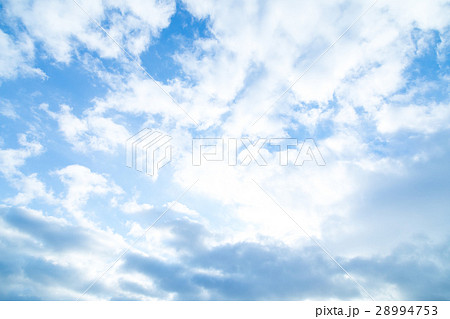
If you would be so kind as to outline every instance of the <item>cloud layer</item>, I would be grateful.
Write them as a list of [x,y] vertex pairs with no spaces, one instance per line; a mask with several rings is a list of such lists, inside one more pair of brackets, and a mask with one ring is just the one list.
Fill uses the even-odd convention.
[[[0,43],[0,175],[0,281],[0,300],[74,300],[131,244],[138,240],[123,258],[82,297],[88,299],[141,300],[259,300],[358,299],[369,298],[313,241],[326,246],[335,258],[375,299],[448,299],[450,295],[448,259],[449,123],[449,3],[445,1],[376,2],[366,1],[202,1],[6,1],[1,4]],[[125,141],[146,126],[171,135],[173,159],[155,179],[125,167]],[[240,165],[249,154],[242,140],[254,143],[260,138],[313,139],[326,162],[322,167],[309,160],[301,166],[292,165],[302,145],[290,146],[288,166],[277,165],[281,148],[265,146],[260,150],[269,165],[259,166],[253,161]],[[205,161],[199,166],[192,165],[192,138],[223,138],[227,148],[231,137],[240,141],[237,151],[239,165],[229,166],[226,161]],[[195,186],[175,201],[196,180]]]

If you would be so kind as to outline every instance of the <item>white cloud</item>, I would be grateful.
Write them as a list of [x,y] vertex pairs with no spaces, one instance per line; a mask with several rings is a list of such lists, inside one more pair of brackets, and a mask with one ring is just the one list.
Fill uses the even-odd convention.
[[[19,19],[25,26],[33,39],[43,43],[47,52],[58,62],[69,63],[76,50],[86,48],[97,53],[103,58],[116,58],[123,54],[118,46],[100,30],[78,6],[72,0],[24,1],[9,1],[3,5],[10,17]],[[175,5],[173,1],[118,1],[114,0],[106,1],[79,1],[80,6],[93,18],[104,25],[109,34],[132,54],[137,56],[147,48],[152,38],[158,35],[160,30],[168,25],[170,17],[174,13]],[[104,24],[108,20],[108,25]]]
[[385,109],[380,106],[400,90],[405,89],[409,79],[405,71],[414,58],[421,55],[411,37],[414,28],[423,28],[422,47],[431,40],[427,33],[431,28],[442,34],[448,24],[448,6],[442,1],[435,2],[420,15],[423,5],[417,0],[411,6],[398,3],[378,3],[328,52],[311,69],[271,110],[256,126],[250,126],[308,66],[321,53],[370,5],[371,1],[309,2],[288,1],[274,2],[247,2],[239,5],[215,1],[186,1],[188,9],[199,18],[209,17],[209,26],[214,38],[196,39],[194,47],[178,54],[177,59],[192,82],[185,84],[176,82],[174,91],[181,100],[201,101],[202,109],[209,110],[199,115],[199,119],[216,126],[215,136],[259,136],[282,137],[292,128],[313,136],[326,129],[325,137],[315,139],[328,164],[322,168],[303,167],[294,169],[267,167],[230,168],[225,165],[208,163],[196,168],[191,167],[190,149],[180,146],[186,153],[177,158],[175,180],[187,187],[197,178],[201,179],[192,191],[225,205],[232,216],[248,224],[247,234],[259,233],[280,238],[290,238],[292,229],[275,215],[276,210],[250,181],[250,176],[259,182],[294,216],[305,221],[312,234],[321,236],[320,225],[328,218],[351,213],[346,201],[359,192],[365,174],[391,173],[400,175],[405,173],[404,159],[372,149],[378,133],[395,132],[404,128],[426,133],[425,127],[433,127],[432,132],[446,129],[448,107],[433,105],[420,111],[408,104],[401,108],[406,116],[397,121],[397,109],[387,104]]
[[32,65],[34,61],[34,45],[31,39],[27,36],[22,34],[20,38],[15,41],[7,34],[0,30],[0,79],[13,79],[20,75],[29,76],[38,76],[42,78],[46,77],[45,73],[41,70],[37,68],[33,68]]
[[89,198],[90,198],[94,195],[119,194],[123,193],[123,190],[113,182],[103,175],[92,172],[89,168],[79,165],[70,165],[55,172],[67,187],[67,192],[64,199],[63,198],[62,203],[67,210],[73,212],[79,212],[80,208],[85,205]]
[[42,181],[37,178],[37,173],[33,173],[28,176],[23,175],[12,182],[13,186],[18,189],[17,195],[12,198],[4,200],[8,203],[12,205],[26,205],[36,198],[40,198],[44,200],[48,203],[54,203],[56,202],[52,191],[47,189],[46,185]]
[[16,113],[14,105],[8,100],[0,98],[0,114],[11,119],[15,119],[19,118],[18,114]]
[[170,210],[187,216],[192,217],[199,217],[199,213],[183,204],[178,202],[168,202],[168,203],[163,206],[166,207],[170,207]]
[[0,172],[4,174],[8,178],[21,173],[18,170],[19,167],[24,165],[27,158],[41,154],[43,151],[43,146],[37,141],[28,141],[27,135],[23,134],[19,134],[19,144],[23,147],[18,149],[0,149]]
[[88,112],[79,118],[72,113],[72,109],[67,105],[60,105],[60,112],[53,112],[49,110],[48,105],[42,103],[41,109],[45,110],[50,116],[58,122],[59,129],[63,134],[66,140],[73,145],[76,150],[84,152],[93,150],[98,151],[102,151],[110,153],[114,152],[118,146],[122,146],[131,135],[122,125],[115,123],[112,118],[104,117],[92,112]]
[[310,124],[314,127],[331,116],[328,103],[335,97],[340,105],[355,107],[363,106],[372,115],[377,112],[377,105],[405,85],[406,81],[403,72],[414,57],[418,54],[410,36],[414,28],[433,29],[443,32],[448,24],[449,7],[442,1],[437,1],[425,9],[421,1],[414,1],[408,6],[398,3],[378,3],[328,52],[308,72],[256,127],[250,126],[309,65],[320,54],[368,7],[371,1],[309,2],[284,1],[273,3],[252,2],[236,5],[214,1],[186,1],[189,10],[202,19],[209,16],[211,31],[215,39],[200,39],[196,41],[194,50],[184,52],[179,59],[186,73],[196,79],[194,88],[208,96],[220,96],[219,104],[227,105],[232,112],[223,126],[227,133],[240,134],[247,132],[259,135],[276,132],[281,133],[289,127],[287,121],[281,121],[277,116],[291,114],[287,106],[296,106],[308,102],[319,103],[319,108],[311,110],[303,108],[294,115],[301,124]]
[[113,207],[117,207],[118,206],[122,212],[129,214],[135,214],[144,212],[152,210],[154,207],[153,205],[146,203],[139,204],[136,199],[137,198],[134,198],[129,201],[125,202],[119,205],[115,199],[112,203]]
[[[103,98],[97,98],[93,107],[80,118],[74,116],[67,107],[52,115],[57,120],[68,141],[82,149],[106,149],[116,147],[108,138],[115,129],[99,132],[89,122],[91,118],[111,120],[106,114],[115,113],[144,116],[145,123],[169,130],[178,152],[174,157],[175,181],[186,187],[200,176],[200,181],[193,191],[226,206],[236,223],[245,222],[250,226],[239,229],[234,238],[243,238],[241,234],[248,233],[248,238],[255,238],[256,234],[292,239],[295,235],[289,221],[281,222],[267,198],[251,183],[244,182],[250,176],[266,187],[294,217],[304,220],[313,235],[321,236],[320,227],[322,222],[331,216],[346,215],[349,211],[345,201],[358,191],[362,171],[373,173],[403,171],[402,161],[384,154],[375,154],[370,147],[376,131],[359,134],[361,128],[372,125],[381,132],[397,131],[401,128],[420,127],[415,119],[420,114],[415,111],[408,111],[410,120],[396,122],[396,129],[390,121],[396,117],[391,111],[379,111],[381,102],[389,98],[407,84],[405,69],[419,52],[411,39],[411,33],[416,26],[426,29],[435,28],[441,33],[445,27],[445,6],[437,1],[424,14],[430,17],[434,14],[440,15],[432,25],[417,15],[417,2],[400,13],[398,4],[380,3],[370,10],[292,89],[256,126],[250,126],[334,39],[371,3],[367,2],[282,2],[272,3],[250,2],[238,5],[214,1],[202,2],[187,1],[187,8],[200,18],[209,17],[209,25],[213,38],[195,40],[192,48],[177,53],[176,58],[190,81],[175,79],[163,85],[195,119],[200,120],[202,129],[217,128],[210,134],[238,137],[246,134],[276,137],[287,136],[287,130],[306,127],[306,134],[315,135],[318,127],[327,125],[327,136],[316,140],[327,162],[324,168],[304,167],[295,169],[274,167],[262,168],[249,167],[244,169],[215,165],[192,168],[189,141],[191,134],[185,128],[193,124],[153,82],[142,75],[129,75],[113,80],[112,90]],[[431,112],[426,125],[430,125],[445,109],[441,107]],[[140,204],[130,202],[129,210],[137,210]],[[208,219],[220,218],[209,212]],[[434,126],[443,130],[445,124]],[[430,40],[424,33],[424,43]],[[64,122],[73,123],[72,128]],[[269,153],[273,158],[277,153]]]
[[395,133],[401,130],[405,130],[427,134],[429,134],[450,128],[450,105],[446,104],[431,104],[429,105],[413,105],[403,106],[383,105],[376,116],[378,130],[382,133]]
[[36,140],[29,141],[28,139],[30,134],[20,134],[18,140],[22,148],[16,149],[0,149],[0,171],[11,186],[17,189],[17,194],[13,197],[4,199],[5,202],[14,205],[25,205],[36,199],[41,199],[48,203],[55,203],[55,199],[52,190],[48,190],[46,185],[39,179],[37,173],[33,173],[29,175],[23,174],[20,168],[25,165],[28,158],[40,155],[44,150],[43,146]]

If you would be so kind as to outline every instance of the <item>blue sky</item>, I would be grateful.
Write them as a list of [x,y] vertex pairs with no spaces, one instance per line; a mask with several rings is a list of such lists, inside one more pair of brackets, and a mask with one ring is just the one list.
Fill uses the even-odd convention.
[[[444,300],[450,299],[450,257],[449,244],[450,206],[449,3],[445,1],[378,1],[340,38],[343,32],[374,2],[370,1],[203,1],[77,1],[83,10],[72,0],[31,1],[0,1],[0,300],[75,300],[79,298],[93,300],[264,300]],[[192,138],[233,138],[275,138],[314,139],[327,165],[319,166],[312,161],[295,167],[293,156],[302,146],[291,146],[288,166],[276,165],[281,149],[266,145],[261,151],[270,165],[227,166],[225,162],[204,162],[199,166],[192,166]],[[152,177],[126,166],[126,140],[146,127],[171,136],[172,161]],[[136,60],[132,60],[91,19],[98,21],[111,37]],[[103,277],[99,277],[126,249],[130,249]],[[246,158],[247,150],[240,144],[239,159]],[[317,244],[327,249],[334,262]],[[165,213],[151,229],[144,231]]]

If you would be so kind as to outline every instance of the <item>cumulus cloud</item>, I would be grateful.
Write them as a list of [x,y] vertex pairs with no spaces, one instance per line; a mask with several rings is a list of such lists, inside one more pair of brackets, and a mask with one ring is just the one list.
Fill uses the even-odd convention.
[[43,150],[43,146],[39,142],[35,140],[29,141],[28,139],[29,137],[25,134],[21,134],[18,139],[19,143],[22,147],[18,149],[0,149],[0,172],[6,177],[11,177],[15,175],[20,174],[18,168],[24,165],[27,158],[41,154]]
[[133,198],[129,201],[127,201],[121,204],[118,204],[117,199],[113,198],[112,202],[112,206],[115,207],[119,207],[122,212],[129,214],[133,214],[145,212],[150,210],[154,208],[154,206],[150,204],[146,203],[139,204],[136,198]]
[[9,198],[4,201],[12,205],[16,205],[20,206],[29,204],[33,199],[40,198],[44,200],[49,203],[55,203],[55,199],[52,191],[47,189],[47,186],[40,180],[38,178],[36,172],[27,176],[23,175],[18,178],[12,182],[13,186],[18,189],[18,193],[12,198]]
[[[145,250],[133,250],[84,297],[86,298],[119,299],[236,300],[362,299],[366,297],[326,255],[315,246],[294,249],[279,242],[268,241],[257,243],[244,242],[211,246],[206,244],[210,235],[203,226],[195,222],[177,219],[170,223],[172,236],[163,241],[163,245],[185,249],[188,253],[177,259],[163,259]],[[68,300],[75,299],[98,273],[91,268],[107,266],[108,252],[115,251],[114,246],[124,247],[122,238],[98,229],[87,229],[63,219],[44,215],[38,211],[0,207],[0,222],[3,226],[0,235],[2,256],[9,256],[0,262],[0,276],[3,282],[7,283],[0,296],[3,300],[36,299],[47,299]],[[447,246],[439,243],[400,245],[388,256],[337,258],[374,296],[385,299],[447,299],[450,290],[438,279],[450,272],[444,259],[439,262],[427,257],[437,254],[447,255]],[[85,269],[88,265],[91,270],[86,277]],[[95,254],[87,255],[87,250],[91,250]],[[417,260],[416,255],[422,256],[422,260]],[[27,290],[21,289],[26,284]]]
[[[284,1],[275,3],[265,2],[252,2],[236,6],[215,1],[200,2],[186,1],[187,8],[198,18],[208,18],[212,37],[197,39],[192,48],[179,53],[178,60],[186,74],[191,76],[194,84],[182,91],[201,93],[218,101],[211,108],[225,105],[228,110],[217,122],[215,134],[222,136],[289,136],[303,134],[317,137],[316,141],[327,162],[327,166],[322,169],[256,168],[231,168],[224,165],[207,163],[198,168],[189,168],[190,155],[187,151],[185,160],[175,164],[177,180],[187,186],[194,176],[201,176],[200,181],[193,191],[226,204],[238,204],[229,208],[247,223],[250,219],[259,224],[258,230],[264,229],[273,235],[275,229],[273,211],[263,204],[265,195],[259,194],[252,184],[245,181],[249,176],[258,181],[280,200],[287,210],[317,230],[325,219],[331,216],[349,213],[345,203],[357,191],[361,182],[361,171],[401,173],[408,159],[396,157],[385,134],[407,130],[423,133],[446,131],[447,103],[434,103],[423,107],[415,106],[409,100],[393,104],[388,100],[402,90],[409,90],[410,75],[407,70],[414,60],[422,56],[424,48],[433,43],[429,35],[431,31],[444,35],[448,24],[446,17],[449,8],[442,2],[435,2],[432,7],[424,9],[418,0],[402,11],[399,4],[378,3],[320,60],[311,69],[255,126],[251,125],[303,71],[369,6],[370,2],[305,3]],[[419,50],[413,32],[420,38]],[[290,229],[285,224],[283,234],[289,233]],[[388,145],[383,150],[378,144]],[[418,28],[424,32],[417,33]]]
[[386,105],[382,107],[377,115],[378,121],[377,125],[378,129],[381,133],[395,133],[401,130],[417,131],[423,133],[428,134],[447,129],[449,128],[450,110],[450,106],[447,104],[433,104],[424,106],[412,105],[400,107],[390,106]]
[[0,30],[0,79],[16,79],[19,75],[28,76],[37,76],[42,78],[46,77],[45,73],[38,68],[32,67],[34,60],[34,44],[30,37],[22,34],[19,40],[14,40],[12,37]]
[[[46,215],[40,211],[24,208],[14,208],[3,206],[0,209],[0,237],[2,242],[0,249],[4,257],[0,263],[0,275],[5,285],[0,294],[2,300],[75,300],[89,284],[89,279],[85,277],[86,271],[92,276],[96,275],[96,269],[104,267],[109,260],[107,251],[116,253],[125,246],[121,237],[104,230],[74,224],[65,219]],[[96,291],[102,291],[105,286],[101,283],[96,287]],[[89,257],[85,254],[88,250],[92,253]]]
[[119,124],[115,123],[113,119],[95,114],[91,113],[87,113],[80,119],[72,113],[72,109],[68,105],[62,104],[59,112],[53,112],[49,110],[48,105],[44,104],[39,106],[58,122],[59,129],[67,140],[76,150],[84,152],[95,150],[107,152],[111,153],[115,151],[117,147],[123,145],[130,135],[125,127]]
[[170,202],[164,205],[166,207],[170,207],[170,209],[181,214],[193,217],[198,217],[199,215],[200,214],[196,211],[190,208],[185,205],[178,202]]
[[147,48],[152,38],[158,35],[160,30],[168,25],[170,16],[174,13],[175,4],[171,1],[108,1],[104,3],[100,1],[78,1],[79,5],[88,13],[83,12],[73,1],[61,0],[54,0],[43,3],[39,1],[7,1],[4,6],[8,16],[12,19],[18,19],[26,28],[32,38],[43,43],[46,50],[57,62],[69,63],[76,50],[85,48],[98,53],[102,58],[117,58],[124,53],[108,36],[107,37],[89,17],[90,16],[98,22],[104,24],[107,20],[109,25],[104,27],[111,36],[132,55],[137,56]]
[[92,195],[104,195],[110,193],[115,194],[119,194],[123,192],[121,188],[110,181],[105,176],[93,172],[87,167],[79,165],[70,165],[66,167],[55,171],[55,173],[67,187],[67,192],[64,201],[64,205],[69,211],[73,211],[83,206]]

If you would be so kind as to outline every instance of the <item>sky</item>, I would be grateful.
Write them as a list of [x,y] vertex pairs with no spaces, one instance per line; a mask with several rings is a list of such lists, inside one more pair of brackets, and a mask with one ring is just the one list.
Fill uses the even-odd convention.
[[[0,300],[450,300],[450,83],[450,1],[363,1],[357,0],[318,1],[118,0],[0,0]],[[126,141],[145,128],[170,136],[171,161],[151,176],[126,164]],[[237,140],[237,164],[202,157],[201,165],[193,165],[193,141],[204,138],[230,149],[230,140]],[[300,142],[288,147],[288,165],[280,165],[282,149],[261,141],[291,138]],[[315,148],[303,151],[307,160],[301,166],[294,163],[307,139]],[[256,152],[266,159],[267,165],[257,165]],[[202,150],[208,153],[218,149],[216,144]],[[318,153],[323,158],[324,166],[317,162]]]

